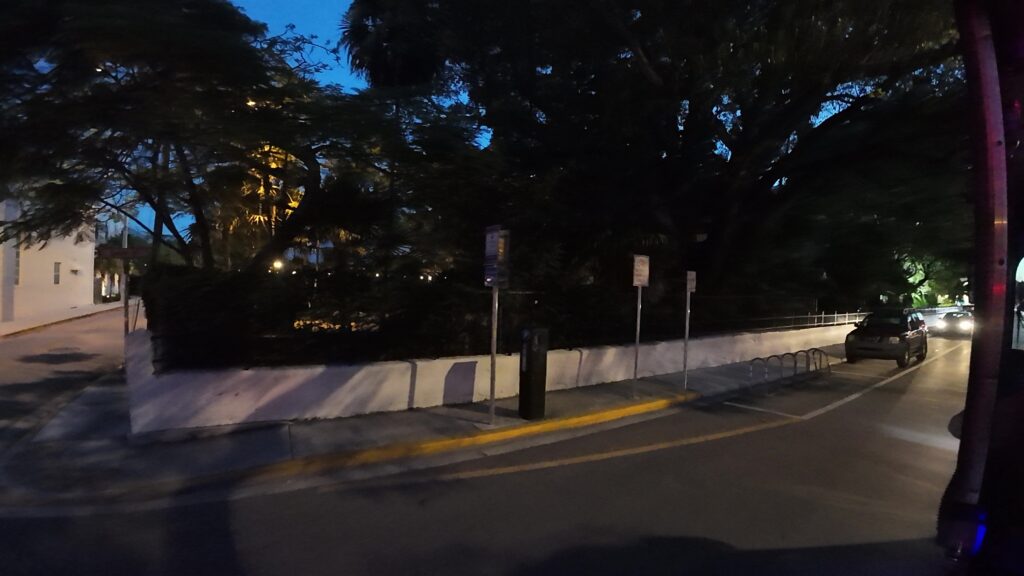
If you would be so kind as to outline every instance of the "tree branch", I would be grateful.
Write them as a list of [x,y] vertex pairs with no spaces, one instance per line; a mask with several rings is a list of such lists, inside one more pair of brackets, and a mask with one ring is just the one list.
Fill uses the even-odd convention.
[[200,191],[193,178],[191,166],[183,147],[180,143],[175,143],[173,148],[183,171],[183,181],[188,191],[188,202],[195,218],[199,234],[202,263],[203,268],[213,268],[214,260],[211,242],[210,225],[206,216]]
[[137,178],[123,163],[119,158],[113,162],[112,167],[125,178],[126,181],[135,191],[154,211],[155,216],[163,221],[164,226],[169,230],[179,245],[180,250],[177,251],[188,261],[191,261],[191,248],[178,229],[162,203],[157,201],[155,197],[146,190],[146,187],[139,182]]
[[640,71],[649,82],[658,87],[664,86],[664,81],[651,64],[637,38],[628,29],[617,16],[618,8],[614,0],[605,0],[600,3],[602,13],[606,21],[610,26],[627,45],[639,66]]

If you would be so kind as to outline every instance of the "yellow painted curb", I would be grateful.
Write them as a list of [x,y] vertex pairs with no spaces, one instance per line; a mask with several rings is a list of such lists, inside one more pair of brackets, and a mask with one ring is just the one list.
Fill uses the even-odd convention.
[[662,410],[697,399],[700,395],[694,392],[688,392],[671,397],[644,402],[573,416],[526,424],[495,430],[487,430],[461,437],[415,442],[400,443],[353,452],[316,456],[273,464],[242,474],[249,479],[276,479],[298,475],[320,473],[336,469],[384,462],[404,458],[432,455],[459,449],[485,445],[543,434],[586,427]]
[[701,395],[692,391],[667,398],[636,403],[580,415],[518,425],[496,430],[485,430],[465,436],[417,442],[400,443],[356,451],[315,456],[281,462],[247,470],[238,470],[213,473],[183,481],[173,480],[150,482],[133,482],[114,489],[105,496],[117,498],[132,494],[161,492],[161,485],[170,486],[172,490],[193,490],[206,486],[210,487],[228,483],[256,480],[279,480],[306,474],[322,473],[352,467],[412,457],[432,455],[469,447],[480,446],[547,433],[586,427],[662,410],[698,399]]

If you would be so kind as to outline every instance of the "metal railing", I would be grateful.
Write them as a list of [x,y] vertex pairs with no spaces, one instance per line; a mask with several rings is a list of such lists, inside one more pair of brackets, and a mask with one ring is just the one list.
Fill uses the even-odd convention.
[[719,319],[695,322],[695,329],[705,334],[715,332],[748,331],[763,331],[844,325],[851,324],[862,320],[869,314],[865,312],[835,312],[831,313],[822,312],[803,315],[756,318]]

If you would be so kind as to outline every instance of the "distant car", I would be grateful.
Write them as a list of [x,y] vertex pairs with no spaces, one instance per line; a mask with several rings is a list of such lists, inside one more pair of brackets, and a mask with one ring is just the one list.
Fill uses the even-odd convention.
[[935,321],[931,329],[937,333],[951,335],[969,335],[973,333],[975,324],[973,314],[965,311],[959,312],[951,312],[947,313],[941,318]]
[[845,344],[847,362],[853,363],[866,358],[895,360],[900,368],[908,366],[912,356],[922,361],[926,358],[928,350],[928,331],[921,314],[912,310],[888,310],[871,313],[862,321],[856,324],[857,328],[847,336]]

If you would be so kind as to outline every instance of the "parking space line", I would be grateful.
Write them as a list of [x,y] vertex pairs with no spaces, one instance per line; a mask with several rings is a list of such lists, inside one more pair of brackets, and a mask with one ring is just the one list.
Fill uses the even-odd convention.
[[879,376],[876,374],[860,373],[856,372],[842,371],[833,369],[831,372],[833,374],[843,376],[848,376],[873,379]]
[[793,419],[803,419],[803,417],[769,409],[727,401],[722,404],[743,409],[765,413]]
[[852,401],[857,399],[871,391],[881,387],[897,379],[917,370],[934,361],[962,347],[965,343],[961,343],[947,350],[932,356],[931,358],[912,367],[904,370],[864,389],[809,413],[802,416],[802,420],[809,420],[833,410]]

